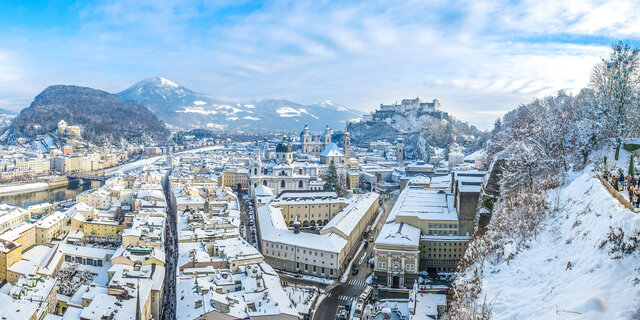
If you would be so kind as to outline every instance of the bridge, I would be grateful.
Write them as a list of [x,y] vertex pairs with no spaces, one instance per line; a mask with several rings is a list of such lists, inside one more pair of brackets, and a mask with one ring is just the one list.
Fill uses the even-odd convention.
[[67,178],[70,180],[86,180],[101,181],[103,184],[109,177],[102,175],[79,174],[78,174],[67,174]]

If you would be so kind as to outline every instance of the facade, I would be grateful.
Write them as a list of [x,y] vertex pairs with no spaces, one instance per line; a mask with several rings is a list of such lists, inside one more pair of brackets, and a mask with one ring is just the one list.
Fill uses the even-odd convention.
[[398,164],[398,166],[403,166],[404,164],[404,147],[403,138],[399,137],[396,142],[395,151],[396,160]]
[[36,237],[36,244],[40,245],[49,244],[53,238],[61,234],[66,226],[67,218],[65,214],[59,211],[57,211],[41,219],[36,222],[36,229],[35,233]]
[[21,244],[6,240],[0,239],[0,281],[5,280],[9,281],[9,267],[20,260],[22,256],[22,251]]
[[306,123],[304,128],[300,135],[300,137],[302,144],[302,152],[309,154],[319,154],[326,149],[331,142],[333,130],[327,125],[324,131],[323,135],[313,136],[310,133],[308,126],[307,127]]
[[239,185],[241,189],[247,189],[249,181],[248,176],[248,170],[246,169],[234,166],[226,166],[223,171],[222,178],[222,185],[236,190]]
[[30,221],[31,217],[30,212],[22,208],[6,204],[0,204],[0,229],[4,229],[18,224],[25,221]]
[[[419,271],[440,272],[454,272],[458,262],[463,256],[471,237],[467,232],[469,228],[467,218],[475,212],[477,205],[477,197],[475,202],[456,196],[456,189],[446,188],[461,183],[459,177],[455,175],[439,177],[438,181],[444,178],[453,179],[454,182],[431,181],[422,184],[420,179],[411,179],[400,194],[398,199],[375,242],[374,250],[375,258],[375,279],[379,284],[391,287],[411,288],[415,282]],[[467,191],[468,186],[464,184],[463,191]],[[466,212],[461,217],[460,212]]]
[[[266,204],[257,209],[260,247],[266,261],[273,267],[281,270],[335,279],[339,277],[346,268],[346,263],[354,253],[360,243],[362,234],[378,211],[378,193],[369,193],[355,197],[318,231],[308,232],[301,232],[302,224],[297,216],[305,216],[300,212],[309,212],[303,210],[329,210],[335,202],[335,198],[321,199],[315,199],[314,204],[307,203],[307,208],[295,208],[294,219],[292,229],[284,218],[283,208],[289,207],[289,212],[287,218],[290,222],[292,213],[291,206],[297,207],[296,202],[287,203],[283,201]],[[321,206],[317,208],[310,208],[309,205]]]
[[314,182],[318,182],[318,166],[312,162],[293,161],[293,150],[290,141],[285,139],[276,146],[276,159],[262,159],[260,155],[250,164],[249,173],[249,188],[252,196],[256,196],[254,190],[259,186],[264,186],[269,188],[276,194],[286,190],[292,190],[296,191],[303,190],[310,190]]

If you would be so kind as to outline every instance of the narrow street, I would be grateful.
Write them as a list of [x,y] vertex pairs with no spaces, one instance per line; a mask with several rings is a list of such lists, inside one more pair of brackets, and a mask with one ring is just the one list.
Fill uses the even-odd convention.
[[162,319],[176,319],[176,294],[175,290],[176,286],[176,265],[178,257],[177,228],[175,205],[172,200],[168,176],[171,174],[172,170],[171,168],[164,177],[162,182],[163,190],[167,204],[166,213],[165,248],[166,257],[165,258],[165,277],[163,302]]
[[[313,315],[314,320],[334,319],[336,313],[339,306],[344,305],[350,300],[353,305],[357,299],[367,286],[366,281],[373,271],[368,262],[369,258],[373,256],[373,242],[369,242],[370,237],[376,238],[381,227],[383,225],[395,203],[397,197],[381,194],[383,212],[381,214],[373,231],[370,231],[364,240],[368,242],[367,247],[353,258],[353,264],[358,266],[359,272],[355,275],[349,274],[347,281],[343,283],[339,282],[329,287],[325,294],[325,298],[317,307]],[[406,294],[400,293],[393,293],[392,297],[406,297]],[[367,256],[362,260],[363,254]],[[377,216],[372,222],[373,224],[376,220]]]

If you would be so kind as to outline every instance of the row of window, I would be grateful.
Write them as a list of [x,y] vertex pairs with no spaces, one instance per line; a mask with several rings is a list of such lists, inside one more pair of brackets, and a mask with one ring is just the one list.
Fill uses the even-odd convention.
[[[266,247],[269,248],[279,249],[287,251],[289,247],[287,247],[281,244],[279,244],[265,243]],[[311,254],[315,254],[315,256],[319,256],[317,251],[308,250],[310,255]],[[324,257],[324,253],[320,251],[319,255],[320,257]],[[303,248],[303,254],[307,254],[307,250]],[[329,258],[333,259],[333,254],[328,254]],[[292,253],[294,251],[294,247],[290,247]],[[297,252],[300,252],[300,248],[297,248]],[[267,253],[268,255],[268,250]]]
[[[415,271],[415,265],[413,264],[405,264],[405,269],[408,271]],[[387,265],[386,262],[378,262],[378,269],[386,269]]]
[[458,235],[458,231],[456,230],[428,230],[427,234],[430,235]]
[[429,228],[458,228],[458,225],[456,224],[445,224],[429,223]]
[[102,260],[92,259],[93,258],[74,257],[69,255],[65,255],[65,261],[70,262],[75,262],[79,264],[94,266],[101,267],[103,266],[103,262]]

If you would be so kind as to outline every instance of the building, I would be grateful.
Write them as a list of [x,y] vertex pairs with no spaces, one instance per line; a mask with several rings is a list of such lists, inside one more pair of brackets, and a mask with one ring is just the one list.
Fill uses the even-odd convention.
[[3,229],[14,226],[22,222],[31,222],[31,217],[30,212],[22,208],[6,204],[0,204],[0,229]]
[[51,166],[51,161],[48,159],[29,159],[25,160],[16,160],[16,169],[23,172],[32,174],[36,175],[45,174],[49,174]]
[[260,155],[250,164],[249,173],[250,195],[255,196],[254,189],[261,185],[270,188],[276,194],[286,190],[310,190],[314,182],[318,182],[318,166],[312,162],[293,161],[293,149],[289,140],[283,139],[276,147],[276,159],[262,159]]
[[331,142],[324,150],[320,155],[320,162],[324,164],[345,164],[346,159],[345,154],[341,151],[335,143]]
[[374,249],[375,259],[375,279],[380,284],[391,287],[410,288],[414,285],[419,271],[440,272],[455,272],[458,261],[463,257],[471,236],[466,233],[466,221],[462,228],[458,210],[466,212],[475,212],[476,204],[471,205],[469,201],[462,201],[456,204],[456,197],[450,186],[451,182],[443,179],[449,179],[453,176],[445,176],[430,179],[428,183],[418,183],[421,179],[410,181],[400,194],[384,225],[375,241]]
[[82,133],[82,128],[79,126],[69,126],[64,120],[60,120],[60,121],[57,126],[57,134],[61,136],[71,137],[76,138],[80,138]]
[[331,142],[333,130],[327,125],[324,131],[323,135],[313,136],[310,133],[308,126],[307,127],[306,123],[304,128],[300,135],[300,137],[302,144],[302,152],[309,154],[319,154],[328,147]]
[[63,232],[67,222],[67,218],[65,214],[59,211],[56,211],[51,214],[44,217],[36,222],[36,229],[35,233],[36,237],[36,244],[43,245],[51,243],[52,239],[59,236]]
[[247,190],[248,188],[249,179],[248,174],[248,170],[243,168],[232,165],[229,165],[224,168],[222,176],[222,185],[236,190],[237,190],[239,186],[241,190]]
[[0,281],[5,280],[9,281],[9,270],[10,266],[17,262],[21,259],[22,255],[21,256],[22,251],[21,244],[6,240],[0,239]]
[[402,136],[401,136],[397,138],[395,149],[395,155],[398,166],[404,166],[404,145]]
[[80,172],[84,170],[85,166],[84,167],[85,158],[78,156],[58,156],[53,159],[54,163],[54,167],[55,171],[62,173],[71,173]]
[[[290,229],[284,217],[283,207],[296,206],[296,202],[267,204],[257,208],[257,216],[260,246],[266,262],[276,269],[334,279],[339,277],[346,268],[346,263],[351,258],[361,241],[361,236],[374,216],[378,213],[378,193],[368,193],[355,197],[330,220],[322,227],[319,231],[301,232],[302,224],[299,220],[294,220]],[[329,209],[335,199],[315,199],[315,204],[307,204],[307,208],[299,208],[299,210],[310,210],[309,206],[319,206],[325,211]],[[289,222],[292,217],[288,216]]]

